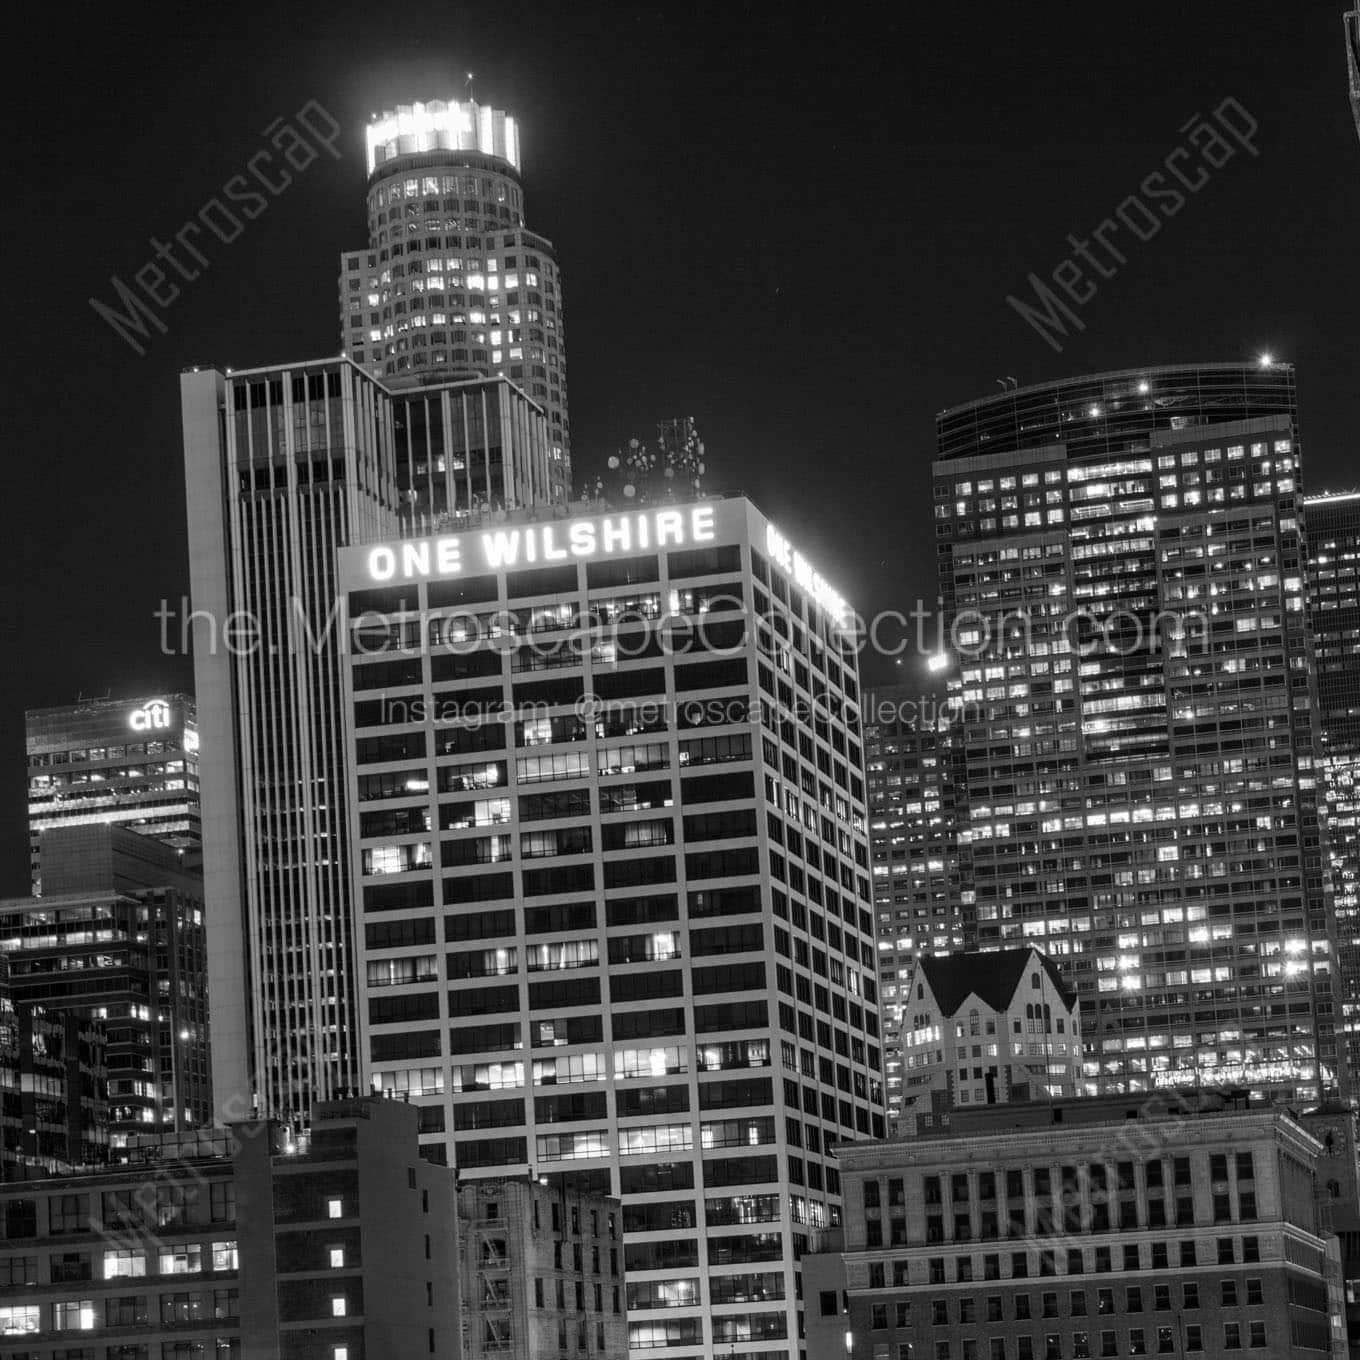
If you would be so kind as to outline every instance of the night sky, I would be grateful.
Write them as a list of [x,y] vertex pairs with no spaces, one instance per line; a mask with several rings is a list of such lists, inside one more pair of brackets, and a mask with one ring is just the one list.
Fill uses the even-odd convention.
[[[187,590],[177,376],[190,363],[247,366],[337,352],[337,256],[366,243],[363,129],[372,111],[419,99],[462,96],[471,69],[478,99],[511,110],[520,122],[527,226],[554,239],[563,271],[575,480],[581,485],[622,441],[669,415],[694,415],[706,440],[711,487],[746,491],[862,610],[908,607],[935,594],[928,482],[936,411],[995,391],[1001,374],[1031,382],[1141,364],[1241,360],[1267,350],[1297,365],[1307,488],[1360,486],[1360,148],[1347,100],[1340,0],[1155,0],[1132,7],[1104,3],[828,5],[243,4],[24,6],[9,127],[9,352],[2,530],[8,646],[0,689],[0,894],[27,891],[22,709],[90,695],[192,687],[189,658],[161,656],[153,609]],[[139,358],[89,306],[151,259],[150,235],[168,239],[262,147],[265,126],[315,100],[345,127],[339,160],[323,154],[232,244],[204,244],[210,267],[161,314],[167,327]],[[1186,138],[1181,124],[1233,97],[1259,122],[1256,158],[1240,149],[1146,245],[1124,237],[1127,260],[1079,313],[1085,325],[1055,353],[1004,301],[1071,253],[1066,234],[1085,236]]]

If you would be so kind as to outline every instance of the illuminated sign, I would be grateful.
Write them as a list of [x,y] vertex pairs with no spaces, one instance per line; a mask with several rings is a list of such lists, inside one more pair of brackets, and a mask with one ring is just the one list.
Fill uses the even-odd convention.
[[398,106],[373,120],[366,130],[367,167],[370,173],[381,163],[395,157],[440,150],[473,150],[504,159],[519,169],[519,150],[517,126],[513,117],[498,110],[472,102],[434,100]]
[[198,733],[194,729],[186,727],[183,734],[183,749],[189,753],[197,753],[200,748],[200,743]]
[[701,504],[683,508],[669,508],[600,518],[530,524],[374,546],[367,553],[367,574],[373,582],[437,578],[495,571],[712,542],[716,536],[714,506]]
[[159,700],[152,700],[141,708],[133,711],[129,716],[129,724],[132,729],[139,732],[168,729],[171,725],[171,711],[169,705]]
[[766,524],[766,550],[778,567],[834,617],[838,623],[845,624],[850,612],[844,597],[829,584],[791,544],[787,538],[772,524]]

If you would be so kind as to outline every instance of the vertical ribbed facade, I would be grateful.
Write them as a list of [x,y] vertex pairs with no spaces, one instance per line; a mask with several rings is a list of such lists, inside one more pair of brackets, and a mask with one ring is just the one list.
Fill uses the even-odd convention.
[[[217,389],[208,406],[219,425],[218,458],[189,466],[191,537],[196,513],[220,516],[221,561],[193,562],[194,607],[212,615],[194,628],[196,678],[215,695],[230,694],[227,706],[215,705],[204,734],[216,761],[234,763],[230,800],[213,798],[205,834],[212,1004],[233,1016],[216,1039],[229,1056],[217,1084],[217,1105],[245,1113],[255,1104],[270,1116],[305,1121],[313,1103],[358,1087],[351,905],[347,866],[340,640],[336,630],[334,563],[338,548],[396,525],[396,494],[390,415],[382,389],[345,361],[329,361],[229,375],[186,374],[186,410],[204,419],[202,389]],[[217,594],[220,608],[203,605]]]
[[940,415],[935,507],[941,580],[964,699],[961,823],[978,945],[1031,942],[1055,959],[1082,994],[1088,1091],[1135,1092],[1165,1086],[1248,1085],[1287,1100],[1312,1101],[1345,1082],[1338,1039],[1335,926],[1324,885],[1318,743],[1307,624],[1293,371],[1285,365],[1202,365],[1115,373],[1007,393]]
[[256,1108],[272,1117],[306,1121],[313,1101],[333,1098],[360,1085],[354,982],[355,945],[347,843],[347,763],[341,695],[345,645],[334,573],[337,551],[417,525],[430,530],[459,520],[492,498],[538,503],[550,494],[545,415],[506,379],[489,379],[393,393],[346,360],[329,360],[224,374],[214,370],[183,375],[195,663],[204,749],[212,754],[203,778],[205,866],[218,1114],[240,1119]]

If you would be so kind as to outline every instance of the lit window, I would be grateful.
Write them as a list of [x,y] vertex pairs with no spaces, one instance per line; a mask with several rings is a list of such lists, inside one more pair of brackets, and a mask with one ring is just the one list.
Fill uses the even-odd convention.
[[328,1217],[332,1219],[337,1219],[343,1217],[342,1206],[342,1201],[339,1199],[330,1199],[328,1202]]
[[343,1268],[345,1264],[345,1255],[343,1247],[331,1247],[329,1250],[329,1261],[331,1268]]
[[345,1296],[332,1296],[331,1301],[331,1315],[334,1317],[343,1317],[347,1316],[347,1302]]

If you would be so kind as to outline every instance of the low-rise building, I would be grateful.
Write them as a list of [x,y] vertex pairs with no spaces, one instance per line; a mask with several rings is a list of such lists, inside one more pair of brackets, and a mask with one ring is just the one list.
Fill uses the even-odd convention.
[[370,1098],[317,1105],[309,1138],[300,1142],[277,1121],[247,1121],[217,1132],[144,1143],[121,1165],[0,1187],[0,1353],[8,1360],[312,1360],[384,1360],[392,1356],[459,1357],[454,1173],[419,1159],[415,1110],[401,1103]]
[[460,1187],[458,1200],[464,1359],[494,1356],[501,1360],[522,1360],[551,1355],[574,1355],[623,1360],[628,1351],[623,1272],[623,1238],[619,1200],[571,1190],[565,1183],[510,1178],[474,1181]]
[[1113,1097],[953,1111],[949,1130],[899,1141],[840,1146],[845,1199],[844,1294],[837,1291],[834,1265],[805,1264],[808,1277],[824,1284],[808,1303],[819,1319],[809,1330],[808,1360],[1031,1360],[1071,1360],[1164,1354],[1217,1360],[1252,1351],[1261,1356],[1334,1357],[1345,1354],[1339,1250],[1318,1205],[1320,1142],[1287,1110],[1250,1105],[1244,1095],[1168,1093],[1150,1098]]
[[951,1109],[1018,1101],[1072,1098],[1082,1093],[1082,1036],[1077,995],[1051,959],[1033,947],[922,956],[916,960],[909,984],[901,993],[902,1111],[896,1132],[903,1135],[947,1127]]

